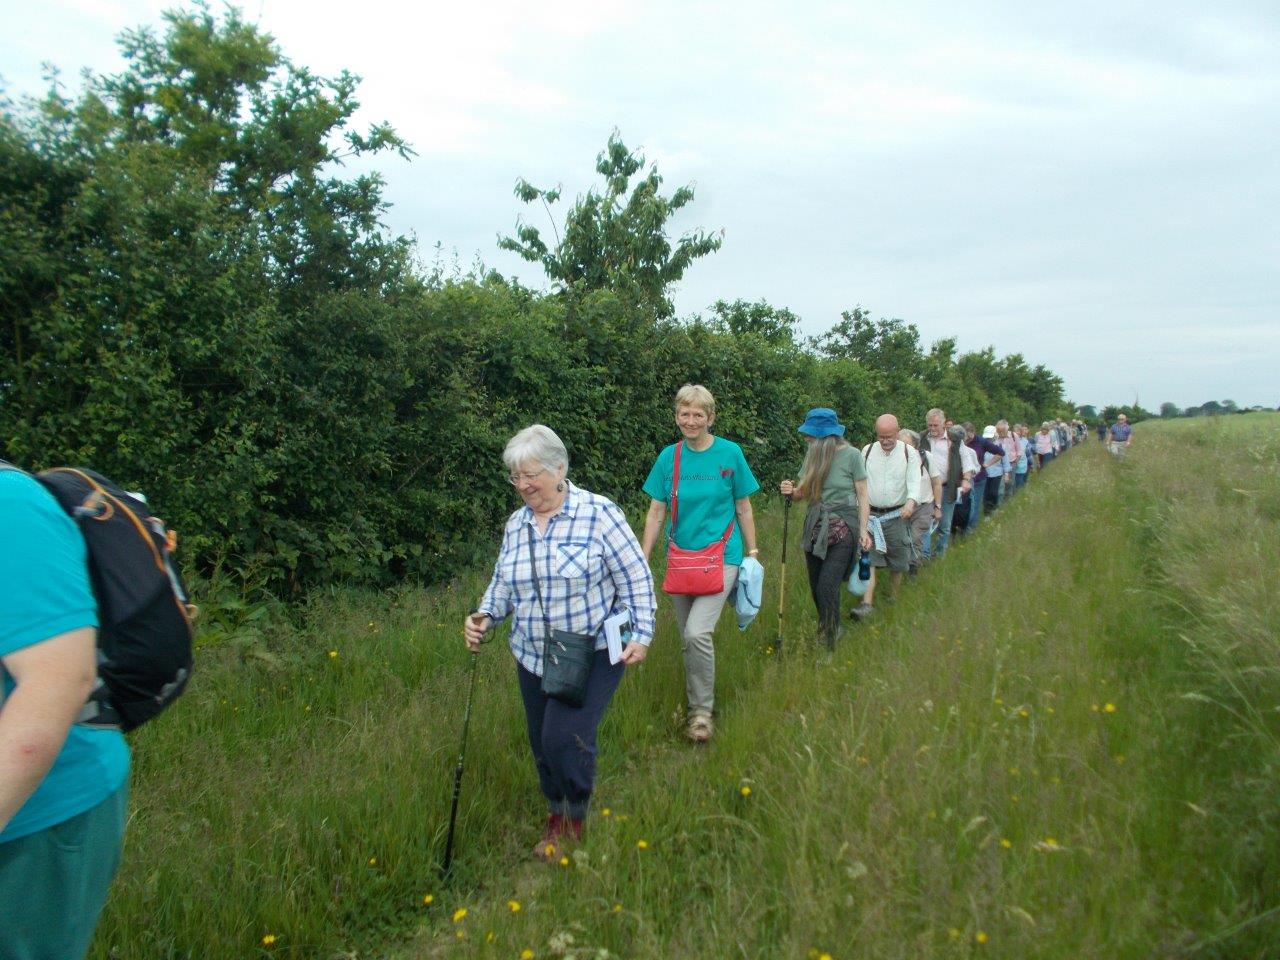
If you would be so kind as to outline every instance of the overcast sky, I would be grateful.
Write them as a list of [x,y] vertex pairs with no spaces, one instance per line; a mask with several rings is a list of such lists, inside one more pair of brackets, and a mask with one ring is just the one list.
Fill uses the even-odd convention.
[[[328,0],[248,0],[244,7],[295,62],[327,75],[344,68],[362,76],[360,123],[389,120],[419,154],[411,162],[382,156],[391,228],[415,235],[427,260],[437,242],[468,265],[478,256],[491,267],[541,286],[538,270],[495,246],[521,212],[546,225],[511,194],[517,176],[577,195],[594,182],[593,161],[613,128],[657,164],[669,187],[694,182],[698,193],[676,227],[725,230],[724,248],[694,265],[674,294],[681,315],[703,310],[717,299],[763,299],[799,314],[806,334],[826,330],[854,305],[917,324],[925,342],[956,335],[963,350],[993,345],[1059,372],[1076,403],[1235,400],[1242,405],[1280,404],[1280,9],[1275,0],[941,3],[630,2],[333,3]],[[11,94],[40,92],[42,61],[56,64],[70,82],[83,67],[104,73],[121,68],[114,38],[126,27],[154,23],[169,3],[147,0],[0,0],[7,29],[0,38],[0,71]]]

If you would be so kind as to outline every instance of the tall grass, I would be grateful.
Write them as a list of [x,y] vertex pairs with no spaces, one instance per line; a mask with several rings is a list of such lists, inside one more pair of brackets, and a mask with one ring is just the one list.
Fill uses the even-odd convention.
[[[925,570],[875,622],[847,629],[830,664],[814,653],[815,621],[792,524],[783,657],[766,653],[778,637],[775,589],[753,628],[741,635],[726,614],[718,633],[718,735],[707,748],[691,748],[678,737],[684,685],[678,642],[665,601],[651,656],[625,679],[602,726],[598,786],[587,841],[560,867],[528,858],[542,815],[509,654],[497,643],[482,652],[453,876],[446,886],[437,873],[465,695],[467,659],[457,627],[484,585],[486,571],[467,572],[445,590],[320,594],[267,636],[265,652],[224,642],[201,651],[201,674],[181,704],[134,738],[136,766],[125,860],[95,943],[97,957],[503,957],[766,957],[1269,957],[1280,942],[1277,666],[1280,418],[1142,426],[1123,464],[1092,443],[1063,458],[943,561]],[[760,504],[760,541],[776,583],[781,511]]]

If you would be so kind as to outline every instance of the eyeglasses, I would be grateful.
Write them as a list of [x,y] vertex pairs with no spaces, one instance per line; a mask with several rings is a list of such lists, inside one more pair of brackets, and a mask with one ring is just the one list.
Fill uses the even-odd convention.
[[537,471],[531,472],[512,473],[508,476],[508,480],[511,485],[517,486],[523,483],[530,483],[536,480],[539,476],[547,471],[545,467]]

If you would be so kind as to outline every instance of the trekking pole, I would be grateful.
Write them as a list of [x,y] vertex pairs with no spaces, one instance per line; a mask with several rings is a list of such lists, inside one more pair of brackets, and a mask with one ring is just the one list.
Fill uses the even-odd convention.
[[787,495],[784,501],[784,516],[782,544],[780,565],[781,569],[780,573],[778,619],[778,635],[774,650],[780,653],[783,641],[783,623],[785,592],[785,576],[789,520],[789,514],[792,502],[792,497]]
[[465,757],[475,685],[478,651],[472,651],[470,657],[469,678],[469,690],[465,709],[459,753],[455,770],[450,814],[441,873],[442,877],[447,877],[451,866],[453,841],[465,761]]

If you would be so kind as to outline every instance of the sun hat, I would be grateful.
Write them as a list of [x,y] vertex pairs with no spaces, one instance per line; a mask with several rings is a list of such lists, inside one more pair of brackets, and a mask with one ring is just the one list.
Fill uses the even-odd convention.
[[814,408],[807,412],[805,420],[798,429],[800,433],[817,438],[829,436],[843,436],[845,432],[845,426],[839,423],[835,410],[828,408]]
[[982,434],[984,438],[991,439],[995,437],[997,432],[995,425],[987,425],[984,429]]

